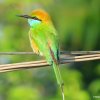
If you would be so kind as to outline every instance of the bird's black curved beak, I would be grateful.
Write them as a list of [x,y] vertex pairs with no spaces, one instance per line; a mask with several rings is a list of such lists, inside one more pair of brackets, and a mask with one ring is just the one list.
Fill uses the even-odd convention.
[[16,15],[19,17],[28,18],[26,19],[31,18],[33,18],[31,16],[27,15]]
[[42,20],[37,18],[36,16],[32,17],[28,15],[16,15],[19,17],[23,17],[24,18],[37,20],[42,21]]

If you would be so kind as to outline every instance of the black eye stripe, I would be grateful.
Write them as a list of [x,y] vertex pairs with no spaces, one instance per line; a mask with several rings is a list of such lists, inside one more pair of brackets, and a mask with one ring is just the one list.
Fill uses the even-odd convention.
[[32,19],[42,21],[42,20],[38,18],[35,16],[36,17],[31,17]]

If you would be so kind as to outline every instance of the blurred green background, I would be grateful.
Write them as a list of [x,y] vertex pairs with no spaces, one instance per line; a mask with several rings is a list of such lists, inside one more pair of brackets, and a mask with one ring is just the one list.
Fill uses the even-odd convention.
[[[28,14],[34,9],[38,8],[42,8],[46,10],[50,15],[58,32],[60,39],[60,46],[61,50],[71,51],[76,50],[100,50],[100,0],[22,0],[0,0],[0,52],[19,51],[32,51],[31,46],[30,48],[29,40],[28,36],[29,26],[26,19],[22,19],[15,16],[18,14]],[[0,73],[0,100],[62,100],[60,90],[57,85],[55,75],[51,67],[47,67],[45,68],[33,69],[10,72],[4,73]],[[60,69],[62,74],[63,79],[65,84],[64,88],[65,94],[65,100],[99,100],[99,99],[92,96],[100,96],[100,62],[98,61],[90,61],[86,62],[74,63],[71,64],[61,65]],[[16,56],[18,55],[14,56],[0,56],[0,64],[9,63],[21,62],[41,59],[42,58],[37,56],[31,55]]]

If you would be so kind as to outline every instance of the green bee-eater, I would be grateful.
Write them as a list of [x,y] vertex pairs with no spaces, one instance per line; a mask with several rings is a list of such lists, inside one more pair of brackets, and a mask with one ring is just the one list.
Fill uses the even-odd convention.
[[50,17],[46,12],[40,9],[36,10],[33,10],[31,14],[29,15],[19,15],[19,17],[23,17],[28,19],[28,22],[30,26],[29,34],[29,38],[30,40],[31,46],[33,50],[36,54],[44,56],[49,64],[52,65],[57,79],[57,83],[58,83],[63,93],[63,83],[60,72],[59,67],[58,60],[59,62],[59,51],[58,38],[57,33],[54,27]]

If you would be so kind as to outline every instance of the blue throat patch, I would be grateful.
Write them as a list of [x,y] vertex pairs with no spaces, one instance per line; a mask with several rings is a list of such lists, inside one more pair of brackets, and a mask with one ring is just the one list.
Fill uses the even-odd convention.
[[32,19],[28,19],[28,22],[31,27],[33,27],[38,24],[42,22],[41,21]]

